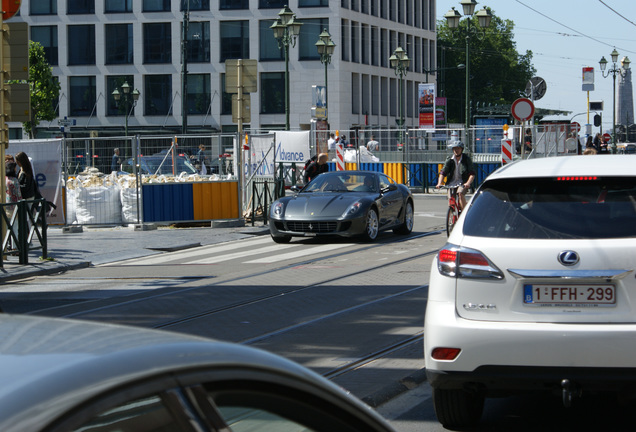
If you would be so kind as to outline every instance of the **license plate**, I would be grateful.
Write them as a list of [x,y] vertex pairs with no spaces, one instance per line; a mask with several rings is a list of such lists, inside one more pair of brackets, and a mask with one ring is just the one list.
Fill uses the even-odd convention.
[[315,237],[318,235],[315,233],[310,232],[306,232],[305,231],[304,236],[309,237]]
[[601,307],[611,307],[616,306],[616,289],[614,285],[559,285],[537,284],[526,284],[524,287],[524,304],[528,305],[543,306],[556,306]]

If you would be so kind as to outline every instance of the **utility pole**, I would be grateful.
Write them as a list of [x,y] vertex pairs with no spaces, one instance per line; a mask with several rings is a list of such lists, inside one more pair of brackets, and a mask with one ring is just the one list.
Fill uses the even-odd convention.
[[187,67],[188,55],[187,49],[188,43],[188,30],[189,24],[190,0],[187,0],[186,10],[184,12],[182,31],[182,90],[181,88],[182,96],[182,134],[187,134],[188,101],[187,100],[187,79],[188,71]]

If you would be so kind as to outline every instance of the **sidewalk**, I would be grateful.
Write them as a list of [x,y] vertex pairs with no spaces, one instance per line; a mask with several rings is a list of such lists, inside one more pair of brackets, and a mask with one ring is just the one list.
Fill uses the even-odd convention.
[[48,251],[48,260],[41,260],[42,249],[32,250],[29,254],[29,263],[25,265],[19,264],[18,256],[8,256],[3,262],[3,266],[0,270],[0,284],[15,280],[38,276],[58,273],[74,269],[145,256],[171,251],[235,240],[256,235],[269,235],[269,229],[261,222],[256,222],[254,226],[248,225],[241,227],[210,227],[184,228],[160,227],[153,230],[136,231],[132,227],[83,227],[82,232],[64,232],[62,227],[52,226],[47,229]]

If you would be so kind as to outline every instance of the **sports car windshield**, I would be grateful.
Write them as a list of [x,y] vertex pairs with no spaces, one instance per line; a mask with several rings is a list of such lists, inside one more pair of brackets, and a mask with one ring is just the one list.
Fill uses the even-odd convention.
[[372,174],[349,174],[325,173],[320,175],[310,182],[302,191],[303,193],[328,192],[378,192],[378,188],[376,176]]
[[636,237],[636,177],[611,177],[605,178],[589,177],[569,178],[536,178],[499,180],[488,182],[474,198],[467,212],[463,229],[464,235],[484,237],[538,239],[565,239],[569,238],[592,239]]

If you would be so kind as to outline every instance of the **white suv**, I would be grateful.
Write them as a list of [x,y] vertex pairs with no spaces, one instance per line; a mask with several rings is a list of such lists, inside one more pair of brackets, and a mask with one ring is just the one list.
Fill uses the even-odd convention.
[[425,357],[428,379],[433,389],[434,405],[438,419],[446,428],[463,428],[477,423],[481,416],[485,398],[529,391],[553,392],[561,396],[566,407],[575,398],[589,392],[610,391],[632,396],[636,377],[636,157],[628,155],[600,155],[545,158],[523,161],[507,165],[489,176],[477,191],[433,263],[425,319]]

